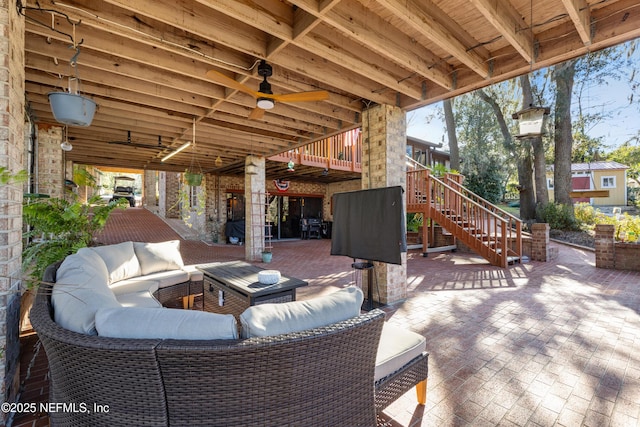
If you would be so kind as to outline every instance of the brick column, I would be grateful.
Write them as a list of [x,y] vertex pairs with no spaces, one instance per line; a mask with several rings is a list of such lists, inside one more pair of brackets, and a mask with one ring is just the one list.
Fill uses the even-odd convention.
[[[64,153],[60,146],[62,142],[63,131],[63,127],[54,125],[44,124],[37,125],[37,175],[34,177],[36,185],[36,192],[49,195],[51,197],[60,198],[64,198],[64,168]],[[72,166],[70,170],[72,175]]]
[[532,260],[546,262],[550,259],[549,254],[549,232],[550,226],[546,223],[534,223],[532,226],[532,245],[531,258]]
[[[20,352],[19,339],[19,325],[21,292],[22,208],[23,193],[27,187],[20,183],[0,184],[0,350],[0,391],[3,401],[14,402],[18,391],[20,374],[19,357]],[[25,27],[24,18],[18,15],[15,2],[0,2],[0,165],[13,174],[26,168],[24,157],[25,145],[31,135],[25,136],[25,130],[31,127],[25,125],[25,108],[24,33]],[[0,425],[5,425],[7,413],[0,414]]]
[[150,210],[152,212],[156,213],[159,205],[159,201],[157,196],[158,186],[157,188],[158,180],[158,171],[152,170],[145,170],[143,176],[143,197],[142,202],[143,206]]
[[[379,188],[394,186],[406,187],[406,167],[405,163],[406,143],[406,118],[404,112],[399,108],[387,105],[377,105],[363,111],[363,130],[362,189]],[[400,301],[406,298],[407,292],[407,286],[406,253],[402,253],[402,265],[390,264],[375,262],[375,277],[380,294],[380,303],[388,304]],[[374,287],[374,301],[378,295]],[[403,206],[405,201],[403,195]]]
[[179,195],[181,183],[181,173],[173,172],[166,172],[165,177],[165,205],[164,209],[166,218],[181,218],[181,214],[179,202]]
[[610,224],[597,224],[595,228],[595,255],[596,267],[598,268],[615,269],[615,244],[614,240],[615,226]]
[[262,250],[264,249],[265,231],[265,193],[266,189],[265,166],[265,158],[260,156],[250,155],[245,158],[245,183],[244,187],[245,195],[245,259],[251,261],[260,260],[262,256]]

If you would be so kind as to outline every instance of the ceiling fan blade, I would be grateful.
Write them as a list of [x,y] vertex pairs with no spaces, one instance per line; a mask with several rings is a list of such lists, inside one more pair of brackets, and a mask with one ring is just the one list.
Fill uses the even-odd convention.
[[111,144],[128,146],[137,148],[150,149],[163,149],[170,148],[170,147],[163,145],[158,145],[160,144],[155,145],[138,143],[127,141],[110,141],[107,143]]
[[280,94],[268,96],[268,97],[280,102],[299,102],[318,101],[327,100],[329,97],[329,92],[322,90],[318,91],[299,92],[286,94]]
[[257,107],[255,107],[252,111],[248,117],[251,120],[259,120],[263,118],[264,116],[265,110],[261,108]]
[[209,70],[206,74],[207,77],[213,81],[227,87],[246,93],[257,99],[259,93],[253,90],[241,83],[215,70]]

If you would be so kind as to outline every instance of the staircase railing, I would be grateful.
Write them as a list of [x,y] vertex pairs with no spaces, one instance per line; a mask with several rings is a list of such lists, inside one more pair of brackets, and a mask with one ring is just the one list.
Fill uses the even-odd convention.
[[407,171],[407,204],[413,211],[421,205],[429,217],[453,234],[457,238],[494,265],[506,267],[510,256],[521,257],[521,225],[515,224],[516,218],[506,218],[460,191],[459,186],[455,187],[430,175],[428,170]]
[[487,200],[474,193],[462,185],[461,180],[462,176],[457,174],[447,173],[444,178],[443,181],[467,197],[473,200],[493,213],[504,219],[507,223],[508,238],[511,240],[510,251],[511,255],[519,257],[522,255],[522,221],[518,218],[506,211],[493,204]]

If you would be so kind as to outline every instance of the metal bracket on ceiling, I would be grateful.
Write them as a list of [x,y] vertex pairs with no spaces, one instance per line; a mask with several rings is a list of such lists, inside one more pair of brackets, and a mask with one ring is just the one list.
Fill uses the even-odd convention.
[[457,71],[454,70],[452,73],[452,90],[458,89],[457,88]]
[[487,78],[489,78],[492,76],[493,76],[495,62],[493,58],[490,58],[488,62],[488,74]]
[[[70,16],[63,12],[58,11],[54,9],[43,8],[39,6],[34,7],[23,5],[21,0],[17,0],[16,6],[18,14],[24,16],[26,20],[34,23],[50,30],[68,37],[71,41],[74,49],[83,43],[83,39],[76,43],[75,32],[75,26],[81,24],[82,20],[75,21],[70,18]],[[69,34],[55,28],[55,23],[54,19],[56,15],[64,17],[68,23],[74,28],[74,34]],[[31,17],[28,17],[25,12],[27,10],[31,10],[41,12],[46,12],[51,14],[51,24],[47,24]]]
[[421,94],[422,100],[425,100],[427,97],[427,86],[426,81],[422,81],[421,88]]
[[401,105],[401,94],[398,92],[396,92],[396,107],[400,107]]

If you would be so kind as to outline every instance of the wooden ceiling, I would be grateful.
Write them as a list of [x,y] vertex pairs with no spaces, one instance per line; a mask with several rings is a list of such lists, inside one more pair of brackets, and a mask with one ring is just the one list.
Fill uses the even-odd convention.
[[[246,154],[273,155],[360,125],[363,110],[376,103],[394,105],[410,110],[603,48],[640,36],[640,3],[636,0],[261,0],[257,1],[196,0],[32,0],[16,2],[26,16],[26,99],[37,122],[55,123],[46,93],[65,89],[74,70],[70,65],[72,39],[81,46],[77,69],[82,94],[92,97],[100,106],[90,127],[68,127],[68,135],[74,149],[65,155],[76,163],[123,168],[184,171],[192,161],[191,147],[163,163],[159,159],[191,139],[194,119],[196,124],[196,156],[204,171],[240,170]],[[254,97],[211,81],[205,74],[212,68],[257,91],[262,78],[256,72],[262,58],[274,67],[270,80],[275,94],[326,89],[330,94],[328,101],[278,104],[259,121],[247,118],[256,105]],[[128,130],[134,143],[153,145],[160,139],[170,149],[144,148],[107,143],[126,140]],[[219,155],[223,163],[218,169],[213,162]]]

